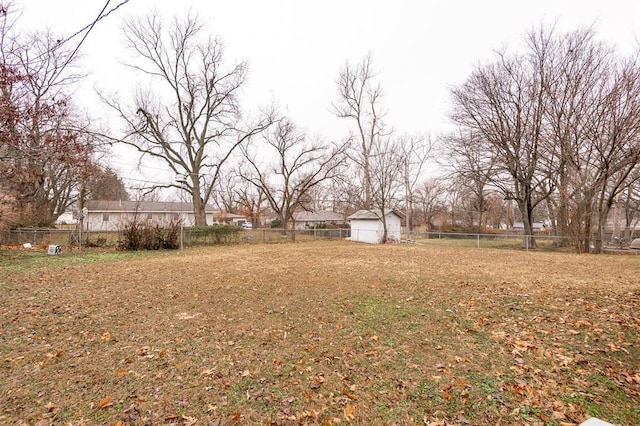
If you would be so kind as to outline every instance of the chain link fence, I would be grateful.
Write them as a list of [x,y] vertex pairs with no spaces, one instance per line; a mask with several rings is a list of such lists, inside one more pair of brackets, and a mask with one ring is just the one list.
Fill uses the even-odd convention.
[[562,251],[575,252],[578,245],[586,245],[586,251],[591,253],[600,252],[630,251],[634,253],[638,251],[630,249],[630,243],[634,238],[621,239],[616,237],[611,233],[602,232],[598,234],[594,234],[585,242],[574,237],[562,236],[557,236],[541,233],[533,235],[525,235],[521,233],[493,233],[489,234],[475,233],[420,232],[416,233],[409,233],[403,242],[426,244],[433,244],[485,248],[498,248],[531,250]]
[[[182,228],[182,242],[184,246],[244,243],[272,243],[289,241],[293,240],[298,241],[334,239],[344,239],[350,237],[350,229],[328,229],[296,230],[292,238],[292,230],[258,228],[254,229],[248,229],[238,228],[238,232],[218,238],[207,233],[203,233],[198,229]],[[81,240],[83,247],[117,247],[122,235],[120,231],[83,231],[81,235],[76,229],[22,228],[21,229],[7,230],[0,234],[0,245],[19,245],[28,244],[32,246],[38,246],[45,247],[49,245],[78,246]]]
[[[410,232],[402,235],[401,239],[387,242],[432,245],[441,245],[465,247],[513,249],[517,250],[575,251],[576,243],[574,238],[541,234],[532,236],[512,233],[508,234],[497,233],[493,234],[432,232]],[[222,239],[216,239],[209,236],[205,236],[190,228],[182,228],[182,243],[185,247],[203,245],[226,244],[265,244],[295,241],[330,240],[343,240],[351,237],[351,231],[347,228],[296,230],[292,237],[292,230],[258,228],[254,229],[238,229],[238,232]],[[72,247],[78,247],[81,238],[83,247],[97,247],[116,248],[122,237],[120,231],[83,231],[81,237],[77,229],[22,228],[0,232],[0,245],[21,245],[26,244],[45,248],[50,245],[58,245]],[[629,248],[631,241],[640,236],[632,233],[628,238],[619,238],[610,233],[603,233],[591,237],[588,248],[593,252],[596,247],[602,247],[603,252],[640,252]]]

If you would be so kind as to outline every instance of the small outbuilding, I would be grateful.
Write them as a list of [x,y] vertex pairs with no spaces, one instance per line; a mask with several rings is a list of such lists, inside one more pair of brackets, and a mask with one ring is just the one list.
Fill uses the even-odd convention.
[[[351,235],[351,240],[375,244],[379,243],[383,243],[384,231],[383,217],[380,209],[375,209],[371,210],[360,210],[346,218],[350,221]],[[385,219],[387,227],[387,240],[394,241],[400,241],[401,235],[401,224],[404,216],[398,210],[390,210],[385,213]]]

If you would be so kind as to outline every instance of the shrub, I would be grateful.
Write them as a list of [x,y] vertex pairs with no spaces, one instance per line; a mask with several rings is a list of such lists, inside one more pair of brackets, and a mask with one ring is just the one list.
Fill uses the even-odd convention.
[[271,221],[270,226],[271,229],[277,229],[281,227],[282,225],[281,221],[279,219],[275,219]]
[[180,226],[180,221],[172,221],[160,226],[160,224],[147,221],[139,221],[136,217],[124,224],[120,232],[121,237],[118,242],[118,249],[131,251],[142,250],[175,249],[179,248]]

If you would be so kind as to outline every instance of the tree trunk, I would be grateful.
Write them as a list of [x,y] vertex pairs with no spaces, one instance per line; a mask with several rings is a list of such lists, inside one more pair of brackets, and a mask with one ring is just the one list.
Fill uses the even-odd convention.
[[193,202],[194,220],[194,226],[207,226],[206,219],[206,205],[200,196],[196,194],[192,197]]
[[369,159],[367,155],[364,161],[364,172],[363,170],[364,178],[364,183],[365,197],[364,202],[363,209],[368,210],[372,208],[373,202],[372,189],[370,168]]
[[537,244],[534,235],[532,216],[533,209],[531,205],[531,201],[525,197],[525,200],[519,201],[518,202],[519,207],[522,214],[523,223],[524,231],[523,243],[526,248],[537,248]]
[[387,224],[386,217],[384,210],[381,210],[381,219],[383,226],[383,230],[382,243],[386,243],[387,242],[388,234]]
[[192,185],[191,192],[192,200],[194,216],[194,226],[206,226],[206,204],[202,198],[200,194],[201,194],[200,182],[198,176],[193,175],[192,173],[191,178]]

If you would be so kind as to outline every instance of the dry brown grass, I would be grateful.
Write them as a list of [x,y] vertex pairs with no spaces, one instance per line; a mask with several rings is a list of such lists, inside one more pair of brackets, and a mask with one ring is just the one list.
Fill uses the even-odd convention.
[[640,256],[600,256],[409,245],[366,245],[343,242],[309,242],[293,244],[226,246],[147,254],[65,254],[58,258],[12,252],[2,255],[0,277],[2,320],[0,327],[0,424],[112,425],[175,424],[217,425],[238,424],[531,424],[548,425],[577,424],[591,415],[625,425],[640,424],[640,284]]

